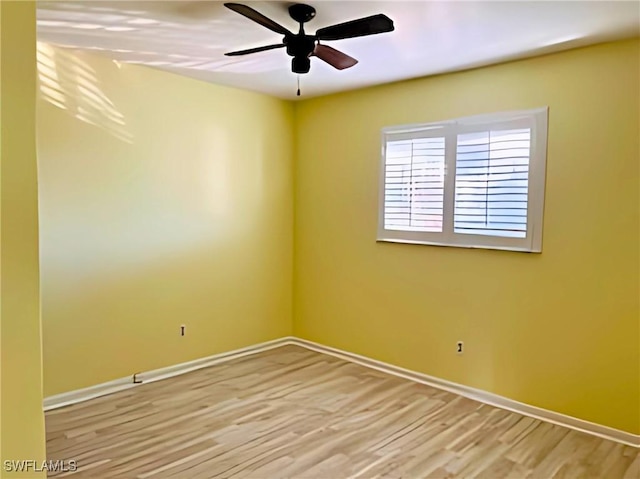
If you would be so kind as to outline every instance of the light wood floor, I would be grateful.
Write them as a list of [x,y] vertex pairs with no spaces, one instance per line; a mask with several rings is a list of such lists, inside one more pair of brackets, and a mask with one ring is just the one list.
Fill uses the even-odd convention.
[[537,478],[542,479],[565,478],[640,479],[640,450],[555,426],[298,347],[288,346],[46,413],[48,459],[75,459],[80,467],[76,473],[51,475],[90,478],[255,478],[259,479],[298,478],[338,479],[345,478]]

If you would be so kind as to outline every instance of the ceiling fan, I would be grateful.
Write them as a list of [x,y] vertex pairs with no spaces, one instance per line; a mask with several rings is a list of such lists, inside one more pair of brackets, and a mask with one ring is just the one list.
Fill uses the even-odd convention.
[[287,54],[292,57],[291,67],[293,72],[300,74],[308,73],[310,69],[310,56],[316,56],[340,71],[353,66],[359,61],[331,47],[320,43],[320,41],[330,41],[389,32],[394,30],[393,20],[382,14],[378,14],[322,28],[316,31],[315,35],[307,35],[304,30],[304,24],[315,17],[316,11],[314,7],[304,4],[293,4],[288,9],[290,15],[300,26],[297,35],[247,5],[235,3],[224,3],[226,7],[275,32],[285,36],[281,43],[226,53],[227,56],[238,56],[286,47]]

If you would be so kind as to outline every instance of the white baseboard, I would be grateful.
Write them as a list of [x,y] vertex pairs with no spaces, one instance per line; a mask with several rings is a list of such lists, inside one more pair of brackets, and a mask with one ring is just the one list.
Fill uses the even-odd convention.
[[287,345],[295,345],[321,353],[329,355],[386,373],[453,393],[489,405],[610,440],[640,448],[640,435],[634,434],[516,401],[499,395],[399,367],[363,356],[291,336],[289,336],[247,347],[159,369],[135,374],[136,383],[133,382],[134,375],[97,385],[44,398],[44,410],[47,411],[131,388],[143,384],[168,378],[235,359]]
[[129,376],[88,387],[59,394],[50,396],[44,398],[43,403],[44,411],[47,411],[85,401],[116,392],[128,389],[135,386],[132,380],[132,376]]
[[85,401],[131,388],[143,384],[168,378],[224,362],[276,348],[288,344],[293,344],[293,337],[283,337],[277,339],[230,351],[146,372],[133,373],[129,376],[93,386],[46,397],[43,402],[44,411],[47,411]]
[[326,354],[386,373],[450,392],[489,405],[558,425],[631,446],[640,448],[640,435],[634,434],[541,408],[523,403],[492,393],[399,367],[363,356],[298,338],[292,338],[292,343],[320,353]]
[[294,337],[284,337],[261,343],[247,347],[198,359],[191,361],[146,372],[136,374],[136,380],[145,383],[161,380],[225,362],[235,359],[280,347],[289,344],[293,344]]

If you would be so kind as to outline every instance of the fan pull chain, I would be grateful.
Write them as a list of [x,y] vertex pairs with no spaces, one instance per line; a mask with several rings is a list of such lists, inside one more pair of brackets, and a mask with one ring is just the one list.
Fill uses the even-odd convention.
[[297,92],[297,96],[299,96],[301,95],[300,86],[300,75],[298,75],[297,78],[297,86],[298,84]]

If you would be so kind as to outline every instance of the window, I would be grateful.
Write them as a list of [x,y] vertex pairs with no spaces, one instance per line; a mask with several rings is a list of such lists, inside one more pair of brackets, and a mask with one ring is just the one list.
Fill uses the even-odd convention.
[[436,123],[383,128],[378,240],[382,241],[541,252],[547,134],[547,108],[483,115]]

